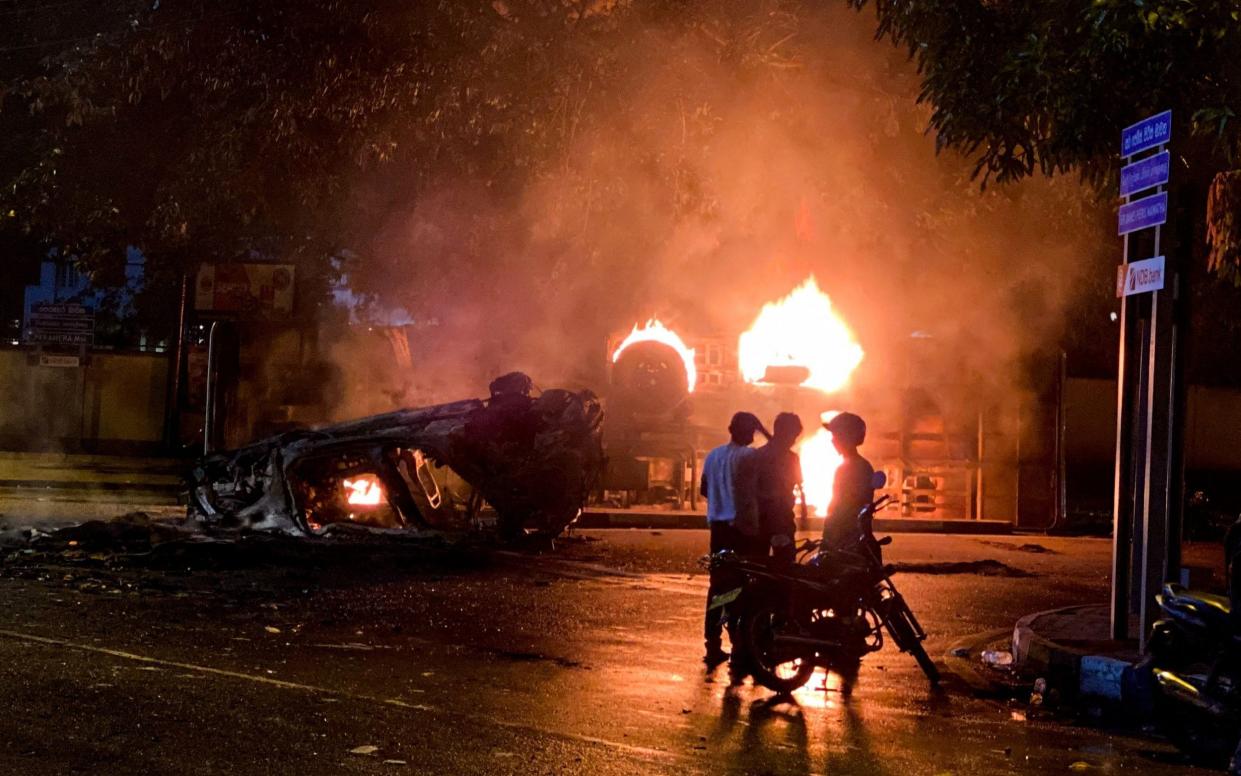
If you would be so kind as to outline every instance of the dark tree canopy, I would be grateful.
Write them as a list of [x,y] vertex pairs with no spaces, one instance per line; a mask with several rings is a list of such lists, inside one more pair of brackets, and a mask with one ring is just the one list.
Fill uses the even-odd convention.
[[[1118,165],[1118,134],[1125,125],[1167,108],[1174,110],[1174,149],[1180,159],[1174,177],[1189,179],[1193,210],[1205,216],[1205,187],[1215,174],[1234,166],[1241,151],[1241,130],[1236,119],[1241,103],[1241,7],[1233,0],[1046,0],[1039,2],[968,0],[917,2],[905,0],[849,0],[857,7],[873,6],[878,18],[878,35],[904,48],[917,63],[922,79],[921,100],[931,106],[930,126],[940,147],[958,150],[975,159],[981,180],[1011,181],[1040,172],[1048,175],[1076,170],[1110,194]],[[1241,240],[1234,224],[1238,197],[1232,177],[1217,180],[1210,220],[1211,266],[1222,274],[1241,281]]]
[[[390,0],[263,0],[219,3],[200,0],[114,3],[104,16],[76,12],[71,30],[51,15],[30,15],[7,33],[22,60],[14,65],[0,120],[25,140],[7,145],[0,166],[7,183],[0,192],[11,225],[45,237],[105,278],[118,272],[127,244],[150,256],[152,272],[174,272],[203,260],[229,260],[255,253],[297,263],[313,274],[330,275],[341,256],[373,255],[384,212],[395,203],[415,200],[444,178],[469,179],[499,197],[557,175],[557,194],[569,209],[615,212],[617,199],[634,193],[590,151],[574,148],[591,118],[615,122],[618,137],[643,132],[680,138],[676,157],[635,145],[629,164],[658,169],[673,213],[710,217],[719,204],[693,167],[725,122],[750,118],[733,110],[714,70],[727,68],[739,84],[767,80],[772,94],[762,119],[794,127],[805,120],[784,90],[809,67],[825,23],[815,4],[774,0],[662,3],[625,0],[504,0],[456,3],[409,3]],[[872,72],[824,71],[828,91],[848,82],[879,104],[910,98],[913,84],[896,64]],[[668,78],[646,77],[636,95],[634,51],[659,53]],[[664,90],[662,112],[634,107],[637,97],[659,104],[645,84]],[[599,230],[607,222],[582,215]]]
[[[953,336],[980,341],[976,352],[1006,358],[1027,342],[1004,327],[1018,312],[1027,318],[1021,330],[1054,337],[1077,273],[1097,258],[1096,215],[1073,181],[1041,181],[979,193],[966,158],[930,154],[916,75],[903,50],[874,44],[869,24],[845,5],[792,0],[482,0],[444,3],[344,0],[163,1],[115,5],[112,16],[84,20],[14,72],[0,122],[38,130],[0,151],[1,197],[10,222],[84,259],[97,277],[116,273],[126,245],[138,246],[165,287],[199,261],[225,261],[256,254],[296,263],[323,300],[333,275],[344,271],[362,295],[388,296],[430,318],[453,306],[491,334],[536,341],[526,310],[548,311],[545,321],[588,320],[579,339],[598,345],[599,328],[628,324],[660,303],[724,328],[748,325],[756,294],[771,299],[813,271],[833,274],[833,297],[857,288],[849,314],[901,337],[936,320]],[[876,287],[906,299],[880,311],[866,297]],[[1034,260],[1071,267],[1061,274],[1039,269]]]
[[[23,130],[21,144],[7,144],[3,206],[11,225],[47,237],[51,244],[82,258],[97,275],[115,274],[128,244],[153,257],[152,267],[178,270],[204,260],[228,260],[255,253],[298,263],[314,274],[331,272],[330,258],[365,253],[386,199],[416,198],[425,186],[443,176],[469,177],[500,193],[528,183],[573,137],[587,103],[616,102],[610,86],[627,65],[615,52],[662,15],[677,14],[685,25],[718,24],[722,17],[685,4],[636,9],[624,0],[410,3],[393,0],[270,0],[218,3],[201,0],[117,3],[103,16],[75,13],[75,27],[66,31],[49,16],[31,13],[6,34],[23,61],[11,68],[3,115],[4,126]],[[784,35],[790,18],[756,16],[743,41],[724,34],[719,48],[758,49],[764,58],[779,58],[773,33]],[[380,185],[375,178],[394,168],[400,173]],[[372,197],[357,192],[368,181]]]

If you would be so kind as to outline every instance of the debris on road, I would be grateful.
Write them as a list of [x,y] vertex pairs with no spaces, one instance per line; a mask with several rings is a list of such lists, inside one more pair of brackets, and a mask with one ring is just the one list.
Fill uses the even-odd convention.
[[379,751],[379,747],[372,745],[362,745],[354,748],[349,751],[350,754],[362,756],[368,756],[373,755]]
[[1033,573],[1019,568],[1013,567],[994,559],[952,562],[895,563],[896,571],[909,574],[929,574],[933,575],[966,574],[1021,578],[1038,576]]
[[1022,552],[1034,554],[1058,554],[1057,551],[1051,549],[1043,545],[1035,543],[1025,543],[1018,545],[1009,542],[989,540],[981,540],[980,543],[985,545],[1018,552]]
[[[420,574],[454,572],[488,563],[488,545],[472,536],[421,535],[410,532],[374,532],[361,527],[335,526],[313,542],[297,535],[231,530],[191,520],[161,520],[139,512],[106,521],[92,521],[51,531],[7,531],[0,545],[0,578],[19,578],[47,582],[83,593],[122,595],[155,592],[180,597],[266,600],[284,593],[303,595],[328,587],[351,586]],[[267,634],[295,633],[298,627],[277,621],[259,622]],[[278,603],[265,606],[278,611]]]
[[1007,668],[1013,666],[1013,655],[1010,651],[987,650],[981,653],[982,661],[992,668]]

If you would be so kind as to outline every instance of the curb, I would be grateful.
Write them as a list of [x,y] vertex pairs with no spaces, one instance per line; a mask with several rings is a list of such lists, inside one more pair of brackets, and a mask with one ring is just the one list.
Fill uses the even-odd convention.
[[1148,696],[1135,662],[1115,654],[1101,654],[1091,648],[1080,648],[1057,642],[1038,633],[1037,621],[1050,616],[1061,617],[1081,616],[1089,610],[1097,610],[1100,605],[1084,605],[1036,612],[1018,620],[1012,632],[1012,647],[1015,668],[1023,675],[1045,679],[1048,685],[1075,697],[1088,698],[1120,705],[1143,704]]
[[[673,512],[662,513],[650,511],[586,508],[574,525],[581,529],[659,529],[707,530],[705,513]],[[874,531],[881,533],[935,533],[979,535],[1007,535],[1013,533],[1013,524],[1000,521],[898,519],[888,518],[875,520]],[[806,529],[816,532],[821,530],[822,518],[811,518]]]

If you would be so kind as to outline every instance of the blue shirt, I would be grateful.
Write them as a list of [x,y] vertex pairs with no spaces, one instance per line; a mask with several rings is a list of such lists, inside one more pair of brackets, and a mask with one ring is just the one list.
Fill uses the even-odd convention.
[[757,495],[758,465],[757,450],[730,442],[711,451],[705,459],[702,480],[702,491],[708,501],[707,518],[709,522],[731,522],[744,531],[752,532],[757,529],[758,513]]

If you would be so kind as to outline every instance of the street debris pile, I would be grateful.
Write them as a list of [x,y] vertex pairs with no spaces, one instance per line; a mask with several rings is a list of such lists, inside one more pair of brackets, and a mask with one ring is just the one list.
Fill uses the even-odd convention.
[[960,574],[1019,578],[1034,577],[1038,574],[1019,568],[1014,567],[994,559],[983,559],[968,561],[942,562],[899,563],[894,564],[896,571],[903,573],[937,575]]
[[105,521],[95,520],[50,531],[0,526],[0,577],[38,580],[87,592],[157,591],[246,597],[271,595],[281,590],[308,592],[335,587],[352,587],[428,573],[467,570],[486,562],[485,545],[469,539],[404,532],[377,532],[345,524],[327,529],[319,541],[309,542],[297,535],[224,529],[191,520],[172,521],[137,512]]
[[577,518],[602,470],[601,406],[591,391],[546,390],[534,397],[531,378],[516,371],[492,381],[489,400],[473,399],[416,409],[408,409],[309,430],[290,432],[203,459],[190,475],[190,514],[208,524],[302,535],[320,535],[331,525],[347,524],[412,532],[470,529],[493,521],[501,536],[510,541],[528,532],[555,537]]
[[980,544],[1016,552],[1020,552],[1034,554],[1049,554],[1054,555],[1058,552],[1043,545],[1035,543],[1030,543],[1014,544],[1010,542],[987,540],[981,540]]

